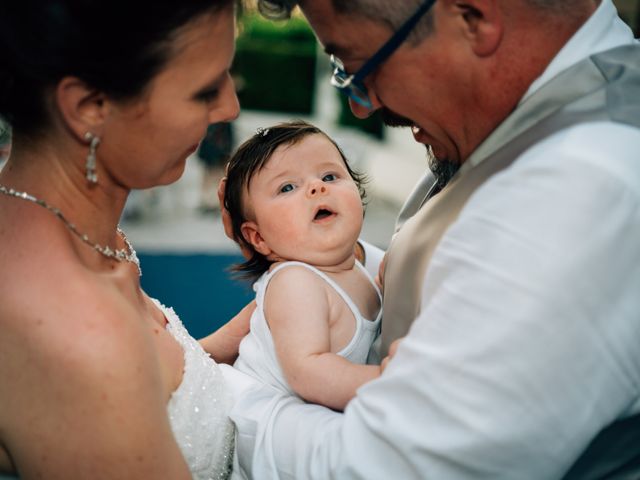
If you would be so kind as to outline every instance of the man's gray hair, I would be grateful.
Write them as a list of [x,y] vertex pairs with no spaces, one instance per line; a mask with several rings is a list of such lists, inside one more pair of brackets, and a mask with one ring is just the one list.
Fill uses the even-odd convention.
[[[387,24],[394,32],[402,25],[424,0],[405,0],[401,2],[384,0],[331,0],[334,9],[340,13],[353,13],[377,22]],[[292,11],[298,4],[299,0],[258,0],[258,6],[260,11],[265,17],[273,19],[285,19],[290,17]],[[580,4],[585,4],[585,0],[523,0],[530,6],[550,13],[569,14],[575,9],[579,9]],[[414,38],[428,32],[432,23],[432,16],[427,14],[423,20],[416,28]]]
[[[331,0],[334,10],[341,14],[354,14],[373,21],[385,24],[393,31],[397,30],[415,11],[424,0],[407,0],[400,2],[390,2],[386,0]],[[292,11],[298,4],[299,0],[258,0],[258,6],[260,11],[265,17],[273,19],[285,19],[290,17]],[[409,41],[414,41],[423,37],[431,30],[432,22],[432,17],[429,12],[416,26],[409,37]]]

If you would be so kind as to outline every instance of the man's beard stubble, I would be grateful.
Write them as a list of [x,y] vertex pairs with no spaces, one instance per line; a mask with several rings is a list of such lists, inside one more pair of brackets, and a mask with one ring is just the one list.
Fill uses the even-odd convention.
[[[428,165],[436,179],[438,190],[442,189],[450,180],[458,170],[460,165],[447,159],[440,159],[436,158],[430,146],[426,144]],[[412,127],[416,124],[409,119],[399,115],[384,107],[380,109],[380,113],[383,123],[388,126],[393,128],[402,127]]]

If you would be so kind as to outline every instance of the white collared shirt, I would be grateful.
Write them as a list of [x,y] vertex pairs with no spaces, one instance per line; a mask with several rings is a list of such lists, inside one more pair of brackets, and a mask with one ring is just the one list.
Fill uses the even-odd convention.
[[[362,387],[343,415],[295,399],[276,396],[266,388],[257,388],[243,395],[231,414],[239,429],[237,448],[244,465],[256,478],[327,479],[379,478],[384,479],[548,479],[561,477],[600,429],[618,418],[640,411],[640,130],[623,125],[603,122],[574,126],[549,137],[524,153],[512,167],[490,179],[476,191],[435,251],[426,274],[421,312],[382,377]],[[630,31],[617,17],[611,0],[604,0],[594,15],[571,39],[527,93],[531,93],[566,68],[596,52],[634,41]]]

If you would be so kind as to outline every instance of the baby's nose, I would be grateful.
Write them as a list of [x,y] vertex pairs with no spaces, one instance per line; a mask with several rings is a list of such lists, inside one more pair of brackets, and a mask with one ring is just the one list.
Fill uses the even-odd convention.
[[325,185],[317,186],[315,185],[311,187],[310,192],[311,195],[315,195],[318,193],[324,193],[326,192],[326,188]]

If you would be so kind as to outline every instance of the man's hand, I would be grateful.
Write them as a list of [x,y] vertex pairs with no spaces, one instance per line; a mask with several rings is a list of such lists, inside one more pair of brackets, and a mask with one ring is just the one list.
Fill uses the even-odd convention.
[[382,294],[384,290],[384,273],[386,261],[386,258],[387,254],[385,253],[383,258],[381,262],[380,263],[378,273],[375,278],[374,280],[379,289]]
[[403,340],[404,336],[392,342],[389,348],[389,352],[387,356],[383,359],[380,366],[381,374],[383,373],[387,366],[387,365],[392,359],[394,357],[397,350],[399,343]]
[[[222,222],[226,236],[235,241],[231,216],[225,206],[224,199],[227,178],[226,173],[228,169],[228,163],[225,168],[225,175],[219,182],[217,193],[219,201]],[[247,259],[252,258],[252,253],[241,241],[239,245],[242,255]]]
[[357,241],[354,248],[354,253],[357,260],[363,265],[365,265],[366,259],[365,251],[361,244]]

